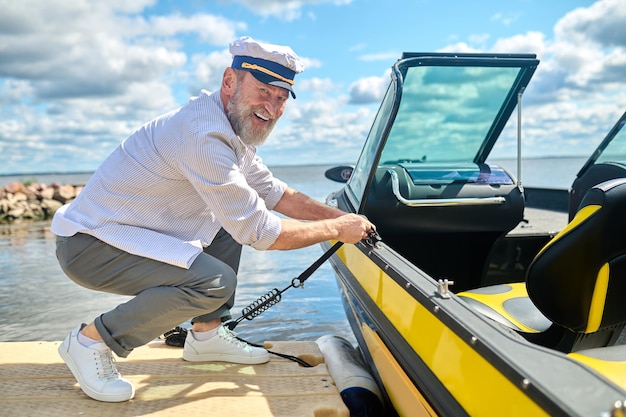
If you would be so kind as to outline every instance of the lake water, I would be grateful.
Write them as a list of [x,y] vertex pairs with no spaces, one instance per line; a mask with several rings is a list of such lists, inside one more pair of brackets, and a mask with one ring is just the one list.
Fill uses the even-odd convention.
[[[49,221],[28,221],[0,226],[0,341],[62,340],[79,322],[87,322],[129,298],[84,289],[67,278],[56,262],[54,236],[49,231]],[[283,294],[281,302],[253,320],[240,323],[236,330],[243,337],[254,342],[269,340],[314,340],[325,334],[337,334],[354,341],[349,325],[342,307],[337,284],[330,266],[326,262],[310,278],[303,289],[290,289]],[[234,317],[239,317],[241,309],[273,288],[281,290],[322,255],[321,246],[314,246],[293,251],[258,251],[244,246],[240,271]],[[526,161],[522,169],[523,183],[528,186],[540,186],[554,188],[568,188],[586,158],[562,158],[557,160],[541,159]],[[328,166],[307,166],[303,167],[277,167],[272,171],[291,186],[322,202],[330,192],[342,186],[324,178],[324,172]],[[84,184],[90,174],[46,174],[32,175],[0,176],[0,186],[13,181],[35,181],[47,184],[54,182]],[[497,161],[515,175],[515,161]]]
[[[49,221],[27,222],[0,225],[0,341],[60,340],[80,322],[87,322],[129,298],[84,289],[67,278],[61,270],[55,257],[55,236],[49,232]],[[280,302],[252,321],[244,320],[236,329],[241,336],[252,341],[277,340],[313,340],[322,335],[331,333],[347,336],[351,334],[339,297],[339,291],[330,266],[325,262],[306,282],[304,288],[292,288],[284,293]],[[241,309],[273,288],[283,289],[324,253],[319,245],[292,251],[258,251],[244,246],[240,269],[234,317],[239,317]],[[321,201],[330,193],[342,186],[324,178],[325,166],[277,168],[272,171],[291,186]],[[0,186],[15,180],[30,180],[48,184],[53,182],[81,184],[87,181],[89,174],[52,174],[31,176],[0,177]]]

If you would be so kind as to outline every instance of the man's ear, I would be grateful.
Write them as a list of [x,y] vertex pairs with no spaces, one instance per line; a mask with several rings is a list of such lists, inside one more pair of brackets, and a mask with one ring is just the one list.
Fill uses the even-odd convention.
[[236,89],[237,85],[237,78],[235,70],[230,67],[227,67],[224,72],[222,80],[222,86],[221,86],[223,93],[229,96],[233,95]]

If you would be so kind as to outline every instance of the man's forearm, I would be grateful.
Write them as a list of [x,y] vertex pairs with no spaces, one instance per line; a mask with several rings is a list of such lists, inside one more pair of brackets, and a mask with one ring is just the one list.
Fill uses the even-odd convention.
[[281,231],[277,239],[268,249],[281,250],[301,248],[322,242],[328,240],[338,240],[345,243],[356,243],[360,240],[366,238],[368,234],[374,227],[364,216],[353,214],[345,214],[336,218],[310,221],[305,221],[290,219],[282,219]]
[[302,248],[309,246],[328,240],[338,238],[339,232],[334,226],[331,221],[322,220],[318,221],[304,221],[289,219],[282,219],[282,226],[280,235],[277,239],[268,249],[273,250],[286,250]]
[[336,218],[347,213],[336,208],[326,205],[311,198],[305,194],[291,188],[287,188],[281,199],[274,208],[274,210],[287,216],[295,219],[306,220],[319,220]]

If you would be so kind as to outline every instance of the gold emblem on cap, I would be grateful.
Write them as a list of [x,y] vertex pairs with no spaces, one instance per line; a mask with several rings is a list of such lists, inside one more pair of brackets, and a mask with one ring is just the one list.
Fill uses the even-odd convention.
[[294,81],[286,78],[268,69],[255,64],[251,64],[247,62],[243,62],[241,65],[242,69],[243,68],[260,71],[278,79],[287,83],[294,86],[295,82]]

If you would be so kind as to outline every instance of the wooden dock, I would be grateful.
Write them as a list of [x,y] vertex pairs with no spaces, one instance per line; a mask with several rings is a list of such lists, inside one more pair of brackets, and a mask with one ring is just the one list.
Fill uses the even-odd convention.
[[182,349],[168,346],[162,341],[155,341],[137,349],[126,359],[118,359],[117,366],[121,374],[132,382],[136,390],[135,399],[121,403],[104,403],[89,398],[80,389],[74,378],[57,353],[60,342],[0,342],[0,416],[56,417],[61,416],[92,416],[96,417],[159,416],[191,417],[198,416],[233,417],[348,417],[349,413],[326,367],[323,356],[315,342],[265,342],[266,349],[299,357],[314,366],[309,368],[301,366],[295,362],[273,355],[266,365],[240,365],[216,362],[209,363],[187,362],[182,359]]

